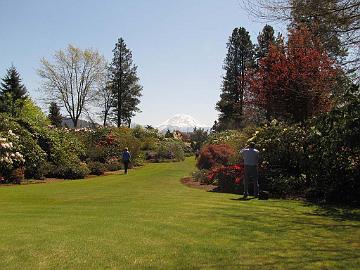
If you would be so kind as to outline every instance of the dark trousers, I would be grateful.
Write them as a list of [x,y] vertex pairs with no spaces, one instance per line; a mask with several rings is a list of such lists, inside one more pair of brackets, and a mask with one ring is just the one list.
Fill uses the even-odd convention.
[[127,174],[128,167],[129,163],[129,161],[123,161],[124,165],[124,173]]
[[250,181],[253,182],[254,186],[254,196],[258,196],[259,192],[258,175],[258,170],[257,166],[245,165],[244,168],[244,196],[248,196],[249,195],[248,188]]

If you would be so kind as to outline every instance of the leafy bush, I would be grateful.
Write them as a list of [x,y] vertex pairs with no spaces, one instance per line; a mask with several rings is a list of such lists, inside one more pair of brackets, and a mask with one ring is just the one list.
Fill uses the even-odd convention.
[[18,136],[18,146],[17,150],[22,154],[25,160],[24,164],[25,170],[25,178],[34,178],[38,179],[43,176],[42,171],[42,166],[45,162],[46,158],[46,154],[37,143],[37,139],[36,134],[32,134],[27,128],[22,126],[18,123],[25,123],[21,120],[16,120],[6,115],[1,113],[0,116],[0,131],[7,133],[10,130]]
[[108,160],[107,159],[106,168],[109,171],[116,171],[122,169],[122,163],[120,162],[118,158],[112,158]]
[[185,159],[185,155],[183,147],[184,147],[183,142],[179,141],[179,140],[167,138],[160,142],[159,143],[156,153],[156,160],[157,162],[161,162],[165,160],[171,160],[180,161]]
[[197,161],[197,167],[200,169],[209,169],[213,168],[217,166],[223,166],[228,165],[230,158],[234,155],[234,151],[229,145],[223,144],[216,144],[212,145],[208,145],[203,148],[200,152],[200,155]]
[[201,148],[207,140],[208,138],[208,132],[201,128],[197,129],[196,127],[190,134],[191,146],[193,150],[193,151],[200,150]]
[[212,184],[214,183],[214,179],[208,177],[209,171],[210,170],[203,169],[201,170],[194,171],[192,175],[194,180],[200,182],[202,184],[208,184],[206,185]]
[[107,170],[106,165],[100,162],[94,161],[95,162],[91,162],[87,163],[87,165],[90,171],[90,174],[97,175],[102,175]]
[[310,190],[307,194],[309,198],[325,201],[339,202],[357,205],[360,204],[360,124],[360,97],[349,97],[348,103],[340,108],[335,108],[330,112],[322,115],[310,121],[308,131],[308,137],[306,150],[309,158],[307,169],[307,174],[310,179]]
[[262,189],[267,190],[274,196],[282,197],[289,196],[301,196],[307,188],[307,178],[304,169],[307,163],[307,159],[304,147],[304,143],[306,139],[306,133],[304,128],[299,125],[288,125],[274,120],[270,125],[266,125],[256,131],[254,135],[250,140],[256,143],[256,147],[260,152],[262,162],[260,166],[260,185]]
[[219,187],[220,190],[226,192],[239,192],[239,187],[238,185],[242,182],[244,173],[244,167],[241,165],[232,165],[230,166],[218,167],[211,169],[208,175],[208,179],[211,181],[215,181]]
[[208,138],[204,144],[224,144],[229,145],[232,149],[236,150],[235,154],[230,158],[230,163],[233,164],[237,164],[240,158],[239,150],[245,147],[247,143],[247,142],[253,135],[255,131],[255,127],[251,126],[250,126],[240,130],[229,130],[215,133],[211,133]]
[[337,202],[360,205],[360,143],[359,139],[360,133],[360,97],[347,100],[347,104],[312,119],[304,125],[287,125],[273,121],[271,125],[264,126],[250,139],[255,142],[261,154],[263,161],[261,165],[260,186],[275,195],[286,197],[290,196],[305,197],[309,199],[324,202]]
[[90,171],[86,164],[82,163],[78,163],[80,164],[63,164],[59,165],[49,164],[48,171],[50,172],[45,176],[50,177],[60,178],[67,179],[83,179],[87,175],[91,172]]

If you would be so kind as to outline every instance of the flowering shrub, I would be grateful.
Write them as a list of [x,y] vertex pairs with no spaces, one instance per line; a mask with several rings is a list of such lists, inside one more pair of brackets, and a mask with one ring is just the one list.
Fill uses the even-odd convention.
[[260,185],[262,189],[267,190],[274,196],[280,197],[295,196],[302,196],[307,186],[307,177],[304,169],[306,166],[306,155],[304,146],[306,139],[306,132],[303,126],[297,125],[288,125],[284,123],[273,120],[270,125],[266,125],[258,129],[250,140],[256,143],[256,147],[260,152],[261,160],[259,174],[260,172]]
[[197,167],[200,169],[210,169],[219,166],[223,166],[228,165],[230,159],[235,153],[233,149],[229,146],[225,144],[216,144],[212,145],[207,145],[200,151],[200,155],[197,161]]
[[215,183],[213,178],[209,178],[209,170],[201,169],[203,170],[198,170],[192,173],[192,176],[195,180],[196,181],[200,182],[202,184],[206,184],[206,185]]
[[[231,148],[236,150],[241,149],[245,147],[249,138],[252,137],[252,136],[255,131],[255,129],[252,125],[241,130],[228,130],[220,132],[212,133],[209,136],[205,143],[206,144],[225,144],[230,146]],[[238,162],[240,158],[240,156],[239,151],[236,151],[234,155],[230,158],[230,163],[234,164]]]
[[356,205],[360,205],[360,125],[360,97],[349,96],[347,105],[335,109],[312,120],[307,124],[309,125],[306,151],[308,158],[307,174],[311,184],[310,189],[307,195],[310,198],[324,201],[341,202]]
[[224,166],[211,169],[208,174],[208,180],[217,183],[221,191],[232,192],[238,191],[237,190],[237,185],[238,185],[242,182],[244,173],[244,169],[243,165],[239,164],[236,165]]
[[107,169],[105,164],[101,163],[102,162],[98,162],[94,161],[96,162],[91,162],[87,163],[87,165],[90,171],[90,174],[97,175],[103,175],[106,170]]
[[13,181],[18,182],[23,178],[23,170],[22,166],[24,165],[25,161],[24,157],[19,151],[19,136],[15,135],[12,130],[8,130],[8,133],[0,132],[0,176],[3,182],[7,180],[13,182]]

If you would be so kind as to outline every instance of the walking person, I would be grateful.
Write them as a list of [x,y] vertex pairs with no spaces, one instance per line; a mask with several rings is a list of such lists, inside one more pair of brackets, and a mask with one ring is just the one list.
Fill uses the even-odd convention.
[[124,173],[127,174],[128,167],[130,162],[131,162],[131,155],[127,147],[126,147],[123,152],[122,155],[122,161],[124,165]]
[[258,169],[259,151],[255,148],[255,144],[254,142],[250,142],[248,147],[244,148],[240,152],[244,160],[244,199],[245,197],[246,199],[249,194],[248,190],[248,186],[251,179],[252,180],[254,184],[254,197],[258,197],[259,193],[258,174]]

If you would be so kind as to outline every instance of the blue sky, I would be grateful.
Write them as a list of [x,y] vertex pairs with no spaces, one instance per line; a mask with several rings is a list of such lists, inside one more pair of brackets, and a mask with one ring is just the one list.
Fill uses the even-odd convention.
[[140,106],[141,112],[132,121],[141,124],[157,125],[176,113],[187,113],[210,127],[217,118],[218,113],[215,109],[215,104],[219,99],[221,82],[223,73],[222,66],[226,51],[226,42],[234,27],[246,27],[254,41],[265,24],[254,22],[241,7],[240,0],[104,0],[31,0],[0,0],[0,38],[0,78],[4,77],[6,70],[13,63],[18,70],[33,99],[41,104],[39,90],[42,81],[37,74],[41,57],[50,58],[55,51],[66,48],[69,43],[83,49],[90,48],[97,49],[110,62],[112,58],[112,51],[118,38],[122,36],[133,53],[134,62],[138,67],[138,74],[144,88]]

